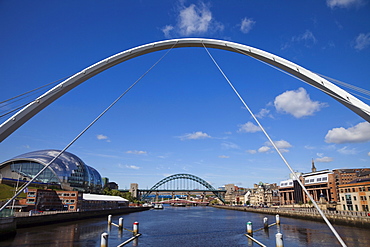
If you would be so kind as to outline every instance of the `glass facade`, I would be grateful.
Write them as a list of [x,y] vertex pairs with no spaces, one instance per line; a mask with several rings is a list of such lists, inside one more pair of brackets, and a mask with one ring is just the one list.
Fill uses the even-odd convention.
[[[28,176],[29,180],[35,177],[35,176],[44,166],[38,163],[31,161],[19,161],[17,162],[13,162],[11,165],[11,171],[19,174],[23,176],[24,178]],[[59,184],[59,180],[55,173],[51,170],[47,169],[41,173],[36,179],[35,181],[37,182],[46,183],[55,183]]]
[[[64,189],[71,189],[86,192],[99,192],[102,188],[102,179],[98,171],[87,165],[77,156],[68,152],[65,152],[53,161],[45,171],[37,177],[35,181],[37,182],[60,185]],[[9,167],[13,175],[10,179],[16,179],[15,172],[23,180],[31,180],[43,167],[47,165],[61,152],[57,150],[41,150],[20,155],[12,159],[0,164],[0,171]]]

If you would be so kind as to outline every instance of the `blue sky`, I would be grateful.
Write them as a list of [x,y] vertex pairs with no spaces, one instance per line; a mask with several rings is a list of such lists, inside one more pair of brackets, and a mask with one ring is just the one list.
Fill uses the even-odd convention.
[[[370,91],[370,2],[366,0],[278,1],[116,1],[107,1],[0,1],[0,58],[0,101],[4,100],[73,74],[111,55],[147,43],[174,38],[199,37],[227,40],[255,47],[277,55],[300,65],[312,71]],[[148,188],[170,174],[189,173],[200,177],[217,187],[230,183],[249,188],[259,181],[273,183],[289,178],[289,171],[226,82],[203,48],[182,48],[173,50],[115,106],[68,150],[124,189],[131,183],[138,183],[140,188]],[[309,172],[313,158],[318,169],[353,168],[370,167],[370,124],[333,99],[317,89],[251,58],[225,51],[210,49],[212,55],[275,142],[295,171]],[[23,153],[44,149],[62,149],[103,110],[157,61],[166,51],[161,51],[145,55],[120,64],[88,80],[50,105],[25,124],[0,144],[0,162]],[[1,112],[5,112],[23,101],[10,105],[1,105]],[[369,104],[368,95],[360,99]]]

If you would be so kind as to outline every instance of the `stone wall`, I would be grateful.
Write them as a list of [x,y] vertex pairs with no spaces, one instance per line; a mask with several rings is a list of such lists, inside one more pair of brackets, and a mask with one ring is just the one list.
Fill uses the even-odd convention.
[[30,216],[20,216],[15,218],[17,228],[20,228],[34,226],[42,224],[60,223],[60,222],[80,220],[88,218],[101,217],[111,215],[124,214],[142,211],[147,210],[150,208],[140,207],[130,207],[126,208],[107,210],[91,211],[75,212],[67,212],[51,214],[37,214]]
[[[222,206],[213,206],[213,207],[231,210],[235,210],[244,211],[263,214],[269,214],[274,215],[278,214],[281,216],[310,220],[323,222],[321,215],[315,210],[311,209],[311,210],[295,208],[291,208],[287,209],[287,208],[282,209],[278,208],[260,208],[244,207]],[[367,213],[353,212],[349,212],[354,214],[349,215],[339,211],[338,212],[332,211],[323,212],[330,222],[336,224],[356,226],[357,227],[370,228],[370,217]]]
[[0,220],[0,236],[3,238],[9,237],[15,234],[16,230],[16,222],[14,217],[1,217]]

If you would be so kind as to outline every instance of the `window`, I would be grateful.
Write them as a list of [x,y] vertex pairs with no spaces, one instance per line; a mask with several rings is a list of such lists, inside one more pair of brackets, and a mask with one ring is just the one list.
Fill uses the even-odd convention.
[[324,181],[327,181],[327,177],[325,177],[321,179]]
[[355,188],[352,188],[352,192],[355,192]]
[[35,199],[31,198],[27,200],[27,203],[32,204],[34,204],[35,203]]
[[355,205],[355,210],[358,211],[358,205]]
[[76,201],[72,199],[71,198],[70,202],[73,203]]
[[71,206],[68,208],[73,209],[74,209],[74,206]]
[[353,196],[355,202],[357,200],[356,196]]
[[343,210],[346,210],[346,206],[344,204],[343,206]]
[[314,182],[314,179],[310,179],[310,183]]
[[71,196],[74,197],[77,195],[74,193],[72,193]]
[[[309,179],[307,179],[306,178],[305,183],[309,183]],[[370,188],[370,187],[369,186],[369,188]]]
[[341,188],[340,193],[343,193],[343,189],[342,190]]
[[321,178],[317,178],[317,182],[320,182],[321,180]]

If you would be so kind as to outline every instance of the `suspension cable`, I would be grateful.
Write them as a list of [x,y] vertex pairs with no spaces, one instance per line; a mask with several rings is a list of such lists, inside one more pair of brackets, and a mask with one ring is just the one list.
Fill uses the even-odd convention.
[[365,97],[359,94],[358,93],[362,93],[362,94],[370,96],[370,91],[356,86],[354,85],[349,84],[327,76],[317,73],[316,74],[330,81],[335,84],[340,85],[344,87],[346,87],[356,92],[359,92],[357,93],[352,93],[355,95],[359,97],[363,98],[367,100],[370,100],[370,98]]
[[30,180],[9,200],[0,208],[0,212],[10,204],[22,191],[26,188],[45,170],[57,159],[73,144],[91,127],[109,110],[125,95],[155,67],[175,46],[178,43],[176,43],[169,49],[168,49],[166,53],[161,57],[142,75],[127,89],[116,99],[102,112],[84,129],[66,146],[47,164]]
[[253,113],[244,100],[235,88],[231,82],[220,67],[208,50],[204,44],[203,45],[203,46],[215,65],[228,83],[229,85],[253,118],[274,148],[293,175],[297,181],[308,197],[312,202],[318,211],[333,233],[341,244],[342,246],[346,246],[346,245],[337,232],[330,222],[319,207],[315,201],[311,196],[294,171],[280,151],[269,135],[263,127],[257,118]]
[[341,81],[324,75],[317,73],[316,74],[329,80],[333,82],[344,86],[360,93],[362,93],[366,95],[369,95],[370,97],[370,91],[356,86],[354,85],[350,85],[352,84],[346,83]]
[[44,85],[34,89],[18,95],[8,99],[0,102],[0,104],[7,102],[20,97],[22,96],[38,90],[48,86],[54,84],[63,80],[69,77],[69,76],[62,78],[57,80]]
[[1,118],[10,114],[26,106],[34,101],[33,99],[29,100],[24,103],[20,103],[20,104],[14,106],[15,102],[21,101],[32,96],[33,95],[37,94],[41,89],[57,83],[71,76],[67,76],[67,77],[62,78],[46,84],[42,86],[38,87],[34,89],[18,95],[8,99],[0,102],[0,107],[3,108],[9,108],[4,110],[0,110],[0,118]]

